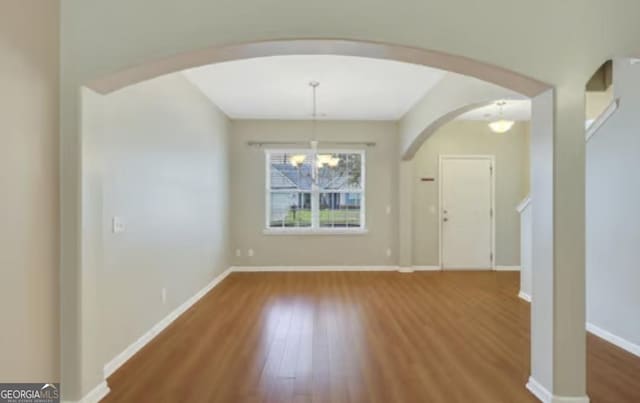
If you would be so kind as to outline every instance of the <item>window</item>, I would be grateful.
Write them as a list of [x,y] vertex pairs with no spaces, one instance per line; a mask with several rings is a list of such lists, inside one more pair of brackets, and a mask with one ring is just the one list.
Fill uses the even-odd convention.
[[364,195],[364,151],[332,151],[290,150],[281,151],[269,150],[266,154],[266,186],[267,216],[266,225],[268,230],[282,231],[321,232],[361,231],[365,228]]

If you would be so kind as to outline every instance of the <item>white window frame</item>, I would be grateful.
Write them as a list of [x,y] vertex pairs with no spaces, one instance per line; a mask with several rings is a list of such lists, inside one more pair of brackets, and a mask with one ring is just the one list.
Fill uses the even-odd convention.
[[[368,231],[366,225],[366,152],[362,149],[267,149],[265,152],[265,228],[263,232],[268,235],[353,235],[366,234]],[[270,212],[271,208],[270,201],[270,194],[272,190],[270,186],[270,167],[271,155],[279,153],[296,154],[306,154],[312,156],[314,168],[316,156],[320,154],[359,154],[361,158],[361,190],[334,190],[330,193],[358,193],[361,195],[360,202],[360,227],[342,228],[320,227],[319,222],[319,197],[320,193],[326,193],[320,190],[317,184],[313,183],[309,192],[303,190],[298,193],[311,193],[311,208],[312,214],[310,227],[270,227]],[[284,194],[292,191],[283,191]]]

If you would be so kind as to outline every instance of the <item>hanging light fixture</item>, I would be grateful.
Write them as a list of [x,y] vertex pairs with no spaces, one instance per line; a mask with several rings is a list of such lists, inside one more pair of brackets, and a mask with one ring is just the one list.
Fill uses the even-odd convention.
[[499,112],[498,119],[489,123],[489,126],[492,131],[496,133],[505,133],[511,129],[515,122],[511,120],[504,119],[503,108],[506,103],[505,101],[500,101],[495,104],[499,107]]
[[[312,99],[313,103],[312,118],[312,129],[310,145],[313,152],[316,153],[318,142],[316,139],[317,111],[317,93],[316,95],[317,87],[321,84],[317,81],[312,81],[308,83],[312,90]],[[339,163],[339,158],[334,157],[330,154],[316,154],[316,164],[317,168],[322,168],[323,166],[336,167]],[[290,164],[297,167],[303,164],[307,157],[305,154],[298,154],[290,157]]]

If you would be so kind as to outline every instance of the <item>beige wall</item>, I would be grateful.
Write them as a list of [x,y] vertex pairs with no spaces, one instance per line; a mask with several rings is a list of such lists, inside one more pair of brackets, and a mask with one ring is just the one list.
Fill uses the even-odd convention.
[[[519,216],[515,208],[529,192],[529,123],[516,123],[511,131],[505,134],[497,134],[490,131],[486,122],[474,121],[453,121],[440,129],[427,139],[414,157],[413,204],[413,265],[439,265],[439,222],[438,167],[439,155],[472,154],[495,156],[496,187],[495,191],[496,221],[496,265],[515,266],[520,265],[520,247]],[[432,182],[423,182],[419,179],[424,177],[431,177],[437,179]]]
[[[217,275],[229,267],[228,175],[228,119],[201,93],[179,73],[135,85],[106,96],[99,95],[89,90],[84,91],[83,122],[85,135],[83,167],[84,171],[83,218],[84,235],[83,265],[88,273],[96,272],[95,288],[98,295],[94,323],[96,345],[86,347],[101,367],[116,356],[170,312],[205,286]],[[126,231],[117,234],[112,232],[111,221],[114,216],[120,216],[126,224]],[[83,369],[84,383],[95,386],[101,379],[88,379],[89,369]],[[167,302],[162,303],[162,288],[167,290]]]
[[[232,209],[232,248],[241,250],[242,256],[232,258],[235,266],[344,265],[395,265],[397,252],[396,239],[396,180],[398,160],[397,127],[395,123],[387,122],[319,122],[317,132],[318,141],[374,141],[378,145],[366,148],[366,222],[368,233],[363,235],[305,235],[291,236],[262,234],[265,227],[265,149],[247,146],[247,141],[255,140],[266,141],[306,141],[310,139],[311,121],[234,121],[232,125],[231,156]],[[254,257],[246,256],[248,249],[254,249]],[[389,258],[386,252],[389,247],[393,252]],[[388,205],[391,209],[390,215],[385,211]]]
[[0,343],[0,382],[53,382],[59,380],[59,314],[58,263],[59,259],[58,188],[58,39],[59,1],[0,1],[0,130],[0,223],[0,315],[2,319]]

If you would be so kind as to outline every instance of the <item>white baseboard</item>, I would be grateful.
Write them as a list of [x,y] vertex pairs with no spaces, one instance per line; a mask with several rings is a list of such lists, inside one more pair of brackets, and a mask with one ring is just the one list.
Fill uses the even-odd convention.
[[197,293],[175,309],[132,344],[106,364],[104,367],[104,377],[106,379],[137,352],[154,338],[177,318],[199,300],[232,272],[232,267],[217,276],[206,286]]
[[413,266],[398,266],[397,269],[398,272],[403,273],[413,273],[415,270]]
[[534,396],[544,403],[589,403],[589,398],[586,396],[572,397],[574,396],[562,396],[552,395],[551,392],[533,378],[529,377],[526,387]]
[[526,387],[534,396],[544,403],[552,403],[552,394],[548,390],[532,377],[529,377]]
[[520,271],[522,267],[518,266],[510,266],[496,265],[495,268],[496,271]]
[[567,396],[569,397],[561,396],[553,396],[552,399],[551,403],[590,403],[590,400],[588,396],[581,396],[577,397]]
[[416,271],[439,271],[442,269],[438,266],[411,266],[405,267],[393,265],[392,266],[374,265],[369,266],[359,265],[346,265],[342,266],[235,266],[230,269],[234,272],[325,272],[348,271],[397,271],[405,273],[408,273]]
[[640,346],[607,331],[591,323],[587,323],[586,326],[587,331],[605,340],[610,343],[615,345],[639,357],[640,357]]
[[522,291],[520,291],[518,295],[518,297],[526,301],[527,302],[531,303],[532,300],[530,295]]
[[103,381],[99,384],[86,395],[78,401],[62,400],[65,403],[98,403],[102,399],[109,394],[110,390],[108,386],[106,381]]
[[[591,333],[620,348],[636,356],[640,357],[640,346],[614,334],[603,329],[591,323],[586,323],[586,330]],[[518,296],[522,299],[528,302],[531,302],[531,296],[527,294],[522,291],[521,290]]]
[[439,266],[412,266],[413,270],[416,271],[442,271],[442,268]]
[[439,266],[399,266],[397,270],[398,272],[403,273],[410,273],[423,271],[442,271],[442,268]]
[[290,272],[294,271],[305,272],[316,272],[320,271],[324,272],[341,271],[396,271],[400,268],[397,266],[235,266],[230,269],[235,272]]

